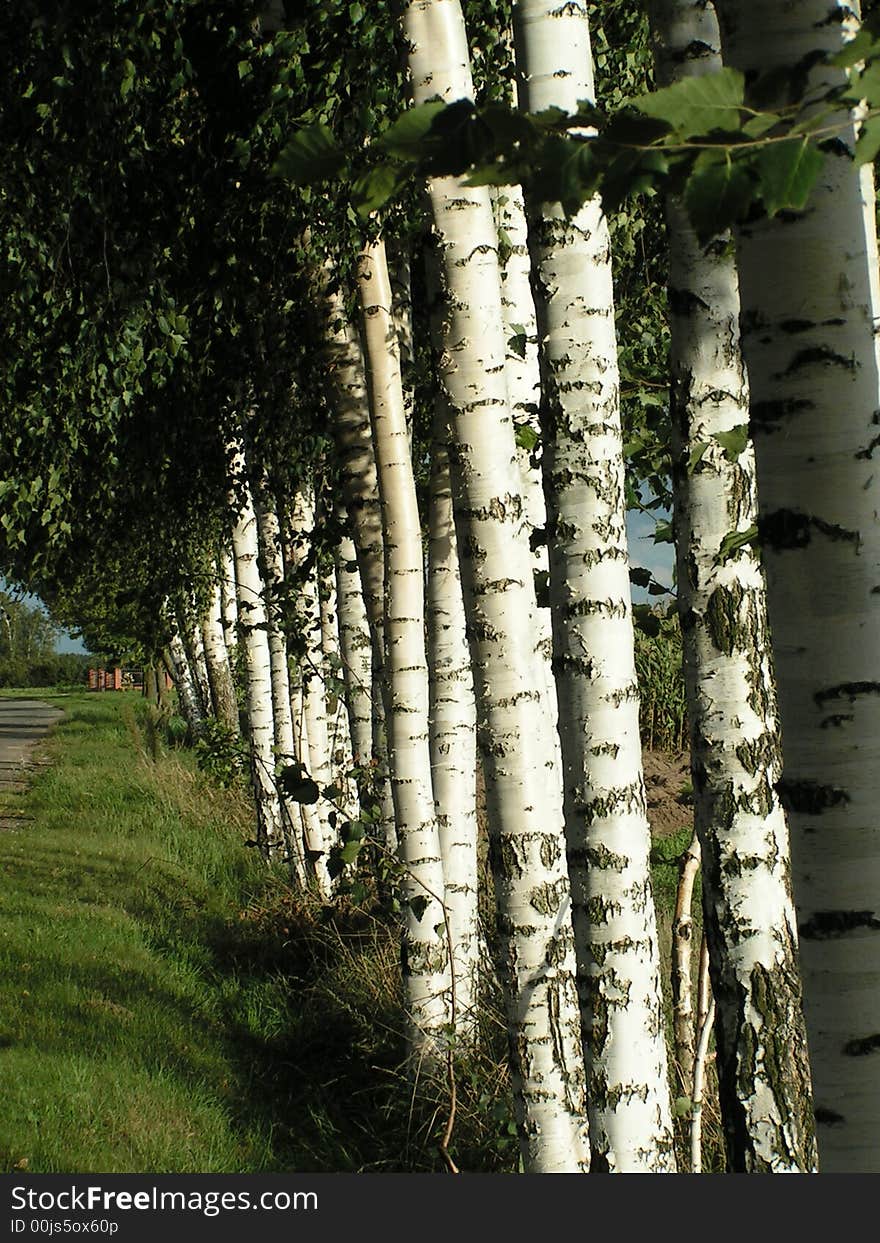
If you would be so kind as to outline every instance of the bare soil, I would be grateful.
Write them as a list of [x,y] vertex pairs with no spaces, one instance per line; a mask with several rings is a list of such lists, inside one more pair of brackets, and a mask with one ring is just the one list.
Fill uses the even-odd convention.
[[643,762],[647,800],[647,813],[653,837],[667,836],[686,825],[691,826],[693,822],[693,812],[690,798],[691,778],[688,752],[644,751]]

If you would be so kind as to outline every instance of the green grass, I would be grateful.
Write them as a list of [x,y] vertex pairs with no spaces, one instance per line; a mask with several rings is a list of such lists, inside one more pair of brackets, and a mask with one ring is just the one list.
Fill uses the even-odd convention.
[[[305,904],[243,844],[252,833],[251,811],[242,791],[217,789],[196,767],[193,752],[163,745],[142,701],[131,695],[62,694],[31,692],[66,709],[48,745],[52,767],[40,769],[26,794],[0,796],[0,813],[29,816],[0,831],[0,1039],[0,1170],[115,1172],[397,1171],[442,1169],[437,1146],[450,1107],[445,1083],[411,1083],[403,1068],[397,933],[382,912]],[[460,1061],[452,1155],[463,1170],[503,1172],[517,1169],[503,1022],[496,997],[485,1008],[482,1051]],[[677,874],[675,860],[687,844],[685,830],[656,844],[654,881],[662,930],[668,931]]]
[[[396,932],[385,918],[360,910],[334,912],[296,902],[281,877],[271,874],[243,844],[252,831],[249,807],[241,792],[214,789],[186,751],[163,748],[156,762],[139,721],[145,707],[132,696],[65,695],[66,714],[47,746],[54,765],[40,771],[27,794],[4,796],[8,811],[31,817],[0,831],[0,1074],[5,1089],[0,1121],[0,1168],[74,1172],[245,1172],[265,1170],[440,1169],[436,1145],[448,1108],[444,1085],[423,1085],[416,1095],[402,1068]],[[464,1065],[455,1152],[465,1168],[516,1168],[503,1056]],[[499,1023],[490,1019],[489,1047],[503,1048]]]

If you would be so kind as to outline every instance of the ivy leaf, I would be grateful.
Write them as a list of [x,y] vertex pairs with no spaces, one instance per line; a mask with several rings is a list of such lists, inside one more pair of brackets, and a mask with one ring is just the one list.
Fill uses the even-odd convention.
[[782,210],[803,210],[824,163],[824,156],[804,137],[768,144],[759,151],[755,161],[759,182],[760,193],[768,215],[773,216]]
[[310,185],[335,178],[345,166],[346,158],[328,127],[322,124],[316,124],[302,129],[288,141],[272,168],[273,175],[287,178],[297,184]]
[[740,125],[740,112],[744,99],[744,76],[740,71],[726,68],[717,73],[685,78],[674,84],[633,100],[633,106],[646,115],[667,122],[678,139],[684,139],[699,134],[706,134],[718,129],[732,131],[738,130]]
[[688,215],[700,241],[704,244],[742,219],[754,198],[755,186],[749,171],[743,164],[731,160],[728,156],[714,152],[704,152],[696,161],[685,188],[684,199]]
[[748,442],[748,424],[741,424],[727,431],[713,434],[711,438],[724,448],[725,456],[729,462],[735,462],[745,449]]

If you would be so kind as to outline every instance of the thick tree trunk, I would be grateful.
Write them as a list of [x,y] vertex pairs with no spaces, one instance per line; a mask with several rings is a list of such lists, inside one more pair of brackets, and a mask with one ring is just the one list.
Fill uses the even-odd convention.
[[[679,202],[666,203],[670,254],[671,400],[678,590],[691,743],[696,826],[703,852],[704,908],[715,998],[719,1091],[730,1169],[747,1172],[811,1170],[816,1164],[815,1132],[797,956],[796,920],[791,890],[788,830],[776,787],[781,765],[763,573],[756,553],[747,547],[719,563],[719,550],[727,533],[748,531],[757,519],[754,454],[745,437],[748,420],[748,390],[739,344],[739,290],[735,265],[725,236],[701,248]],[[662,82],[713,72],[721,67],[717,21],[712,6],[692,0],[656,0],[652,14],[658,75]],[[782,1061],[771,1053],[775,1048],[792,1050]],[[729,437],[742,433],[742,443],[731,447]]]
[[[854,169],[850,154],[854,139],[852,120],[842,115],[840,134],[825,147],[824,169],[805,209],[743,226],[738,239],[742,293],[743,347],[750,375],[752,428],[757,464],[761,540],[766,568],[784,750],[781,789],[789,814],[807,1024],[822,1171],[880,1171],[880,1059],[876,1052],[880,1030],[880,844],[877,829],[880,794],[880,534],[877,499],[878,406],[876,239],[871,168]],[[829,0],[768,0],[760,5],[720,0],[725,64],[764,74],[838,50],[858,27],[854,6]],[[823,65],[819,59],[810,70],[811,93],[841,82],[842,72]],[[718,613],[720,634],[729,630],[730,605]]]
[[383,242],[370,244],[359,259],[358,285],[363,321],[374,447],[382,512],[385,571],[385,634],[389,690],[386,723],[399,857],[404,867],[401,888],[405,902],[403,961],[405,1000],[412,1056],[431,1059],[439,1054],[450,1019],[449,937],[444,905],[444,880],[433,794],[428,729],[428,677],[425,647],[424,570],[420,524],[404,406],[399,357],[391,306],[391,290]]
[[[575,1172],[588,1168],[589,1157],[573,953],[559,790],[547,775],[555,747],[544,679],[534,653],[535,596],[528,545],[523,532],[523,501],[504,372],[505,347],[495,226],[488,191],[464,186],[457,178],[432,179],[429,191],[442,252],[447,294],[441,378],[449,398],[454,499],[481,728],[479,738],[484,763],[514,1094],[525,1170]],[[474,95],[464,23],[458,0],[411,0],[403,17],[415,103],[440,95],[449,101]]]
[[[625,518],[624,473],[609,236],[600,203],[594,199],[568,220],[559,204],[544,203],[534,213],[532,233],[536,306],[542,347],[544,470],[550,544],[550,590],[564,780],[566,832],[583,1026],[593,1162],[615,1172],[675,1170],[658,948],[649,863],[650,843],[642,766]],[[578,99],[594,97],[586,4],[559,5],[549,0],[518,0],[513,7],[520,103],[534,111],[556,106],[574,112]]]

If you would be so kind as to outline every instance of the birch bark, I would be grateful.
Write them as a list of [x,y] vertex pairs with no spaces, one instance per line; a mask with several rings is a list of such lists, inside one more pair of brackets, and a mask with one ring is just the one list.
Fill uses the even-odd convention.
[[[523,501],[504,373],[505,349],[495,226],[487,190],[465,187],[457,178],[436,178],[428,186],[443,257],[446,297],[441,378],[450,403],[453,490],[480,721],[479,746],[483,756],[514,1093],[524,1168],[534,1172],[586,1170],[589,1158],[572,941],[559,790],[547,777],[554,746],[544,681],[534,654],[535,595],[527,543],[523,537]],[[459,0],[411,0],[403,14],[414,100],[418,104],[438,95],[449,101],[474,95],[464,23]]]
[[335,556],[340,648],[340,653],[353,755],[356,765],[369,764],[372,753],[372,722],[371,699],[372,671],[371,640],[354,544],[349,536],[344,536],[336,551]]
[[215,581],[213,585],[209,607],[202,620],[202,638],[211,698],[216,717],[231,733],[237,736],[239,732],[238,707],[222,622],[222,604],[220,583]]
[[[752,428],[757,464],[761,540],[765,559],[784,748],[781,791],[789,813],[804,992],[822,1171],[860,1172],[880,1170],[880,1060],[875,1053],[880,1029],[880,852],[877,834],[880,775],[880,536],[876,484],[880,391],[876,347],[876,233],[870,165],[858,172],[852,165],[853,117],[842,116],[839,137],[825,147],[825,165],[805,210],[743,226],[738,239],[742,294],[743,347],[750,375]],[[857,6],[828,0],[769,0],[760,6],[719,0],[725,62],[749,73],[787,69],[807,57],[811,92],[840,83],[842,73],[815,60],[815,53],[836,53],[858,29]]]
[[285,844],[282,826],[282,813],[275,779],[274,726],[272,707],[271,668],[263,581],[260,571],[257,521],[243,447],[233,444],[230,448],[230,507],[232,514],[232,545],[234,558],[239,626],[244,653],[252,780],[257,812],[257,840],[260,851],[267,860],[275,858],[284,852]]
[[[593,1164],[617,1172],[675,1170],[658,951],[649,861],[650,845],[642,767],[625,519],[624,476],[609,236],[600,203],[594,199],[569,221],[558,204],[543,203],[533,214],[532,243],[535,297],[542,354],[545,494],[547,498],[553,638],[563,762],[566,830],[587,1076]],[[553,106],[575,112],[578,99],[594,97],[586,4],[573,2],[561,8],[550,0],[516,0],[513,10],[520,102],[534,112]]]
[[393,855],[397,849],[393,802],[387,769],[384,608],[384,558],[381,514],[362,349],[356,333],[348,320],[342,297],[338,290],[326,293],[327,354],[331,384],[332,431],[341,467],[346,505],[350,515],[372,645],[372,713],[373,729],[372,752],[375,762],[376,793],[381,807],[381,833],[385,848]]
[[391,781],[399,857],[405,868],[401,884],[404,900],[403,975],[411,1054],[432,1061],[442,1049],[450,1018],[450,961],[444,905],[444,878],[434,806],[428,727],[428,678],[424,631],[424,572],[421,533],[400,373],[400,363],[391,305],[391,288],[383,242],[370,244],[359,258],[358,289],[362,312],[373,438],[382,514],[385,573],[385,635],[389,690],[386,720]]
[[476,772],[476,710],[453,510],[444,418],[434,442],[428,523],[428,590],[426,610],[430,688],[430,743],[434,801],[443,863],[445,900],[450,927],[455,996],[455,1030],[459,1042],[472,1041],[476,1030],[480,948],[480,925],[478,907]]
[[[747,532],[757,519],[754,451],[745,434],[748,422],[748,386],[740,352],[738,279],[727,236],[701,248],[680,203],[670,198],[666,206],[670,259],[671,401],[678,591],[691,743],[696,827],[703,853],[704,907],[715,1001],[719,1089],[730,1169],[747,1172],[811,1170],[816,1164],[815,1131],[797,955],[797,926],[791,889],[788,829],[777,789],[781,760],[763,572],[757,552],[745,546],[733,557],[719,561],[720,544],[731,531]],[[663,83],[721,68],[717,20],[712,5],[688,0],[655,0],[652,13],[658,77]],[[724,442],[731,434],[744,436],[740,452]]]

